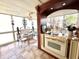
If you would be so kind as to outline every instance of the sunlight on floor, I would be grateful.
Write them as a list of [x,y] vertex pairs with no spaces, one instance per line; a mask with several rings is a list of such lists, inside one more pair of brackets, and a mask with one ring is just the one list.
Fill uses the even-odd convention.
[[28,47],[27,42],[23,43],[20,42],[19,44],[18,42],[5,46],[0,48],[0,59],[56,59],[52,57],[46,53],[37,48],[37,40],[33,40],[36,42],[30,41],[34,43],[30,43],[30,44]]

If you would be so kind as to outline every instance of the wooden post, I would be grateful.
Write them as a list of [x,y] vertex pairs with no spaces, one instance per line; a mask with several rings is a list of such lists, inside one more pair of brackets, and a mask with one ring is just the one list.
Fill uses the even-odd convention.
[[36,7],[37,11],[37,24],[38,36],[38,48],[42,49],[41,48],[41,24],[40,23],[41,19],[40,8],[39,6]]

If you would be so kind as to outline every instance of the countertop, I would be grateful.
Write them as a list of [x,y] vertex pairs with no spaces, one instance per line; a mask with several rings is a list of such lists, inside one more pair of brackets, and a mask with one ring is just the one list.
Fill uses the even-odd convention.
[[46,34],[45,33],[45,38],[55,40],[65,43],[64,42],[68,40],[64,37],[62,36],[54,36]]

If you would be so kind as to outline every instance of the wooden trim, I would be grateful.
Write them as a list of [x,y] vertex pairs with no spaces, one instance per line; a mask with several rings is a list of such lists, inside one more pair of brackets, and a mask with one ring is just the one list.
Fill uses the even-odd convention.
[[67,58],[69,59],[69,58],[70,46],[71,41],[72,40],[68,39],[68,45],[67,54]]
[[40,37],[41,32],[40,28],[42,28],[40,26],[41,16],[39,12],[37,12],[37,23],[38,35],[38,48],[41,48],[41,39],[40,41],[41,37],[40,39],[41,35]]
[[43,4],[43,5],[40,6],[40,13],[42,13],[47,9],[49,9],[49,7],[57,3],[58,2],[63,1],[61,0],[52,0],[48,1],[48,2]]
[[[47,16],[53,12],[64,9],[74,9],[79,10],[79,5],[78,7],[79,3],[79,0],[55,0],[57,1],[53,0],[52,0],[48,1],[49,2],[42,4],[44,5],[39,6],[40,15],[41,13],[43,16]],[[66,5],[64,6],[61,4],[66,3]],[[53,8],[53,10],[50,9]]]

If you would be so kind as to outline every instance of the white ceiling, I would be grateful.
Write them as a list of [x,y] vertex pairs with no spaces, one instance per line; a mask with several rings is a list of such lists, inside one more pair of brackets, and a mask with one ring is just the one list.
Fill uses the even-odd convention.
[[[30,12],[34,12],[35,13],[31,14],[32,18],[35,18],[35,20],[37,16],[36,15],[36,11],[35,7],[38,5],[40,5],[50,0],[39,0],[41,1],[37,0],[0,0],[0,13],[9,14],[19,16],[28,17]],[[53,17],[67,14],[79,12],[76,10],[59,10],[61,11],[57,11],[53,13],[49,16],[47,17]]]
[[66,10],[60,10],[53,13],[48,16],[49,17],[53,17],[65,15],[76,13],[78,13],[78,10],[68,9],[64,9]]
[[[40,0],[0,0],[0,13],[8,14],[20,16],[27,17],[28,16],[30,12],[34,12],[34,14],[30,15],[34,18],[36,18],[36,12],[35,7],[38,5],[42,5],[40,4],[47,2],[49,0],[42,0],[38,1]],[[41,1],[43,3],[41,3],[39,2]]]

